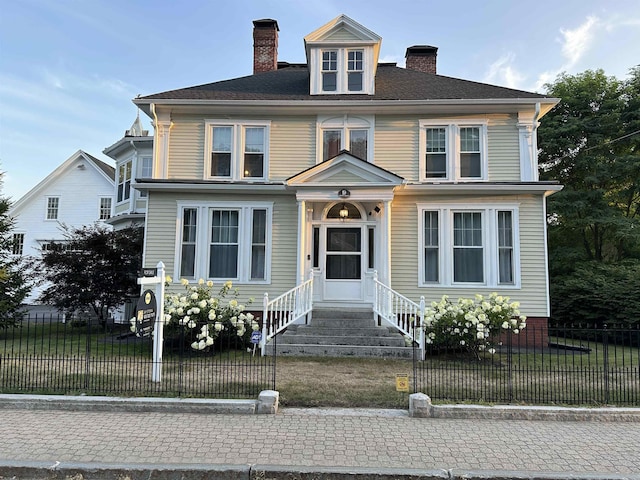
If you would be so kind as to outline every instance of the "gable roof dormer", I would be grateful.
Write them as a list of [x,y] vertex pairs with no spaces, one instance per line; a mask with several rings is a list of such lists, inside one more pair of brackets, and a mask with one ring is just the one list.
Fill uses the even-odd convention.
[[310,95],[364,94],[369,95],[375,95],[375,79],[382,38],[370,30],[345,15],[341,15],[304,37],[305,47],[310,77]]

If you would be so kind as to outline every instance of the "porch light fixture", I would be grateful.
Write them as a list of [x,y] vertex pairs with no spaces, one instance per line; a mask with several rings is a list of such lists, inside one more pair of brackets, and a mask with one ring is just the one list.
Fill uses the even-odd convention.
[[339,211],[339,215],[342,220],[343,220],[349,217],[349,212],[345,204],[343,204],[341,209]]

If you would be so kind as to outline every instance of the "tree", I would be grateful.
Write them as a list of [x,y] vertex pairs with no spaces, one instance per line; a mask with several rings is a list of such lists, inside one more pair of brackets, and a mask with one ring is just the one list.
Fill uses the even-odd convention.
[[633,110],[639,99],[637,86],[640,71],[636,69],[631,81],[625,82],[606,76],[602,70],[589,71],[573,76],[562,74],[554,83],[546,86],[550,95],[562,98],[558,106],[544,118],[539,131],[541,178],[557,180],[564,185],[564,190],[549,198],[548,209],[551,221],[549,232],[551,245],[558,246],[557,252],[572,263],[577,259],[604,261],[616,261],[635,256],[640,238],[640,226],[638,217],[640,177],[640,153],[638,146],[640,135],[627,135],[638,130],[637,112]]
[[[31,283],[27,280],[28,274],[22,263],[21,258],[13,255],[13,231],[14,220],[8,214],[11,203],[6,197],[0,197],[0,330],[19,325],[23,317],[22,302],[29,293],[31,288]],[[0,188],[2,184],[2,174],[0,171]]]
[[558,180],[565,188],[549,198],[547,207],[552,316],[560,320],[606,320],[617,315],[618,320],[629,315],[628,296],[636,294],[639,286],[635,276],[640,270],[640,67],[635,67],[626,81],[606,76],[602,70],[589,71],[576,75],[563,74],[546,87],[549,95],[562,98],[560,103],[543,120],[539,133],[541,179]]
[[137,294],[139,290],[136,279],[141,266],[142,242],[142,230],[138,228],[131,228],[115,231],[96,225],[77,228],[65,227],[65,241],[55,242],[49,250],[43,252],[41,262],[45,271],[44,276],[51,285],[42,294],[40,299],[45,303],[53,305],[68,312],[90,308],[99,320],[101,325],[105,326],[108,318],[109,311],[121,305],[128,299]]

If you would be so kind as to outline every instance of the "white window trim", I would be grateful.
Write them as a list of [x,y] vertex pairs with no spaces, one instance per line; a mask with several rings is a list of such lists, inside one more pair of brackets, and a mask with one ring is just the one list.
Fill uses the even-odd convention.
[[[416,203],[418,212],[418,287],[484,288],[521,289],[521,269],[519,219],[519,203],[482,203],[471,205],[452,202],[448,203]],[[483,265],[484,282],[453,282],[453,216],[454,212],[482,212]],[[440,278],[438,282],[425,282],[424,277],[424,211],[438,211],[439,227],[438,235],[439,247],[438,257]],[[499,283],[498,211],[511,211],[513,226],[513,283]]]
[[[27,238],[27,232],[21,231],[13,231],[12,233],[11,240],[12,244],[11,245],[10,255],[13,257],[17,257],[25,255],[24,254],[25,247]],[[21,235],[22,239],[21,248],[19,253],[13,253],[14,249],[14,244],[17,235]]]
[[[370,95],[374,95],[374,80],[373,76],[374,64],[374,56],[373,47],[369,45],[344,45],[340,46],[326,45],[327,46],[313,48],[311,51],[311,58],[312,72],[310,86],[311,95],[361,95],[365,94]],[[348,91],[348,51],[363,51],[362,90],[356,91]],[[324,91],[322,79],[322,54],[326,51],[337,51],[336,91]]]
[[[419,173],[421,182],[429,182],[433,183],[459,181],[488,181],[488,120],[485,118],[475,119],[419,119]],[[460,177],[460,163],[459,159],[460,151],[460,128],[465,127],[478,127],[480,131],[481,177]],[[426,153],[426,128],[444,128],[446,131],[446,160],[447,176],[443,178],[427,178],[425,155]]]
[[[197,210],[196,239],[195,252],[195,271],[193,277],[185,277],[190,280],[202,279],[217,281],[225,281],[230,280],[239,284],[271,284],[272,226],[273,202],[201,202],[177,201],[176,231],[174,261],[174,278],[181,279],[180,270],[182,239],[182,230],[183,212],[185,208],[192,208]],[[210,209],[235,210],[240,212],[238,237],[239,241],[238,270],[238,278],[214,278],[208,277],[210,235]],[[265,279],[255,280],[250,279],[250,270],[252,239],[252,217],[249,213],[255,209],[266,210]]]
[[[240,120],[218,119],[205,119],[205,126],[204,180],[220,180],[233,181],[262,182],[268,179],[269,165],[269,151],[271,120]],[[244,127],[261,127],[265,128],[264,139],[263,177],[244,177],[243,173],[244,151],[244,146],[245,138],[243,133]],[[232,127],[231,166],[231,176],[215,176],[211,175],[211,157],[212,149],[213,127]]]
[[[131,156],[123,161],[118,163],[116,167],[116,174],[115,197],[115,203],[117,206],[132,202],[133,194],[134,190],[133,189],[135,174],[135,156]],[[131,175],[129,179],[129,197],[124,198],[124,184],[126,180],[122,182],[123,186],[123,199],[118,201],[118,190],[121,183],[120,172],[120,167],[123,166],[126,173],[126,167],[127,163],[131,163]]]
[[[47,222],[58,222],[60,217],[61,197],[56,195],[45,196],[45,205],[44,220]],[[50,199],[57,199],[56,214],[56,218],[49,218],[49,203]]]
[[[98,198],[98,219],[99,221],[103,221],[107,220],[113,216],[113,198],[109,196],[101,196],[99,197]],[[102,218],[102,203],[103,199],[109,199],[110,201],[109,209],[109,213],[107,218]]]
[[363,115],[353,116],[345,115],[341,116],[323,115],[319,115],[317,119],[316,128],[316,163],[323,163],[323,147],[324,139],[323,132],[326,130],[342,130],[341,140],[342,144],[340,150],[349,150],[349,131],[354,130],[367,130],[367,157],[365,160],[369,163],[374,163],[374,147],[375,115]]

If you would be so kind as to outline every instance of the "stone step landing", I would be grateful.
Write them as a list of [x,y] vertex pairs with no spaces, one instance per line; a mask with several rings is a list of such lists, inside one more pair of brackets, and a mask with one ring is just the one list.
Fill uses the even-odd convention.
[[412,358],[413,352],[412,348],[406,346],[403,335],[392,327],[378,326],[373,314],[372,310],[338,309],[314,309],[309,324],[303,325],[292,325],[284,332],[278,335],[277,342],[272,341],[267,344],[267,354],[273,354],[274,343],[277,343],[277,354],[285,356],[319,356]]

